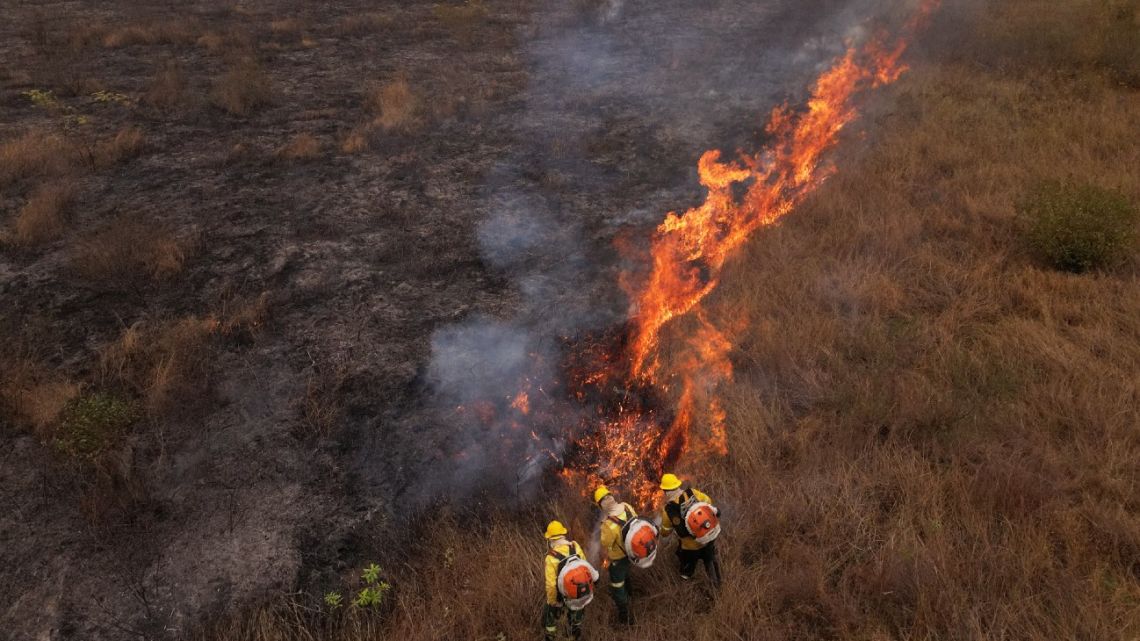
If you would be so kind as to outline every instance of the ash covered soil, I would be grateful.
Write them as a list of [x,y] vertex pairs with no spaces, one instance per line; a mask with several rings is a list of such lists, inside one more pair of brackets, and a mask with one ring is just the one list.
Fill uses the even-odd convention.
[[[626,310],[617,283],[616,237],[644,238],[665,212],[698,202],[695,160],[707,148],[755,147],[770,107],[799,93],[860,13],[856,3],[833,0],[524,2],[495,0],[475,5],[345,2],[324,8],[297,2],[208,3],[73,2],[5,3],[0,28],[0,144],[42,131],[88,150],[130,128],[143,136],[137,151],[114,163],[84,162],[54,178],[75,190],[61,230],[43,243],[0,245],[0,329],[9,383],[21,362],[78,396],[106,392],[144,407],[128,431],[107,444],[99,465],[61,453],[54,427],[6,414],[0,434],[0,639],[179,638],[229,609],[316,586],[406,533],[391,525],[393,507],[464,498],[484,469],[454,470],[455,437],[445,404],[432,399],[433,335],[481,319],[508,319],[538,334],[567,335],[620,323]],[[135,327],[147,354],[146,330],[188,319],[215,321],[190,372],[159,404],[150,403],[154,381],[126,385],[108,370],[107,351]],[[122,233],[125,222],[163,232],[178,246],[176,267],[140,276],[128,269],[82,270],[84,249]],[[215,94],[227,72],[254,68],[241,82],[268,82],[267,101],[244,114],[227,112]],[[10,229],[42,179],[34,168],[0,184],[0,224]],[[318,148],[293,154],[285,148],[306,134]],[[174,98],[161,101],[156,86],[176,76]],[[494,378],[473,370],[468,376],[494,389]]]

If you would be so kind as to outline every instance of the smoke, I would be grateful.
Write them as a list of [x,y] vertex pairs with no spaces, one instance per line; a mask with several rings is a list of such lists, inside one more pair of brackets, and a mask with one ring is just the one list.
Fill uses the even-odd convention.
[[544,469],[560,466],[568,438],[591,411],[569,397],[562,369],[570,343],[625,322],[629,306],[617,287],[620,259],[612,247],[616,234],[632,225],[643,243],[666,211],[682,208],[702,195],[694,173],[695,159],[708,147],[758,147],[757,133],[771,108],[797,93],[851,41],[866,38],[866,18],[906,0],[787,0],[765,3],[735,0],[694,3],[607,0],[587,15],[574,15],[569,3],[553,2],[536,10],[537,34],[523,45],[531,79],[514,120],[516,150],[486,178],[476,233],[484,265],[508,279],[518,302],[508,319],[478,315],[433,333],[427,376],[432,404],[448,435],[439,455],[445,460],[430,471],[432,492],[454,494],[482,485],[505,487],[522,500],[532,495]]

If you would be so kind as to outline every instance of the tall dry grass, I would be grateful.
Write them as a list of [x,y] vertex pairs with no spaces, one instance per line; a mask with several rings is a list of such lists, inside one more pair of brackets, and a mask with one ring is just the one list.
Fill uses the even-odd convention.
[[0,366],[5,374],[0,380],[0,418],[9,426],[30,430],[43,438],[48,437],[57,419],[69,401],[78,395],[80,387],[77,383],[27,358],[6,354],[0,356]]
[[103,226],[82,236],[70,250],[70,266],[75,273],[92,283],[113,287],[132,286],[148,279],[158,281],[171,277],[180,271],[193,244],[191,240],[176,233],[166,226],[133,214],[122,214]]
[[154,323],[138,323],[125,329],[119,338],[103,347],[100,352],[99,366],[100,380],[104,386],[120,386],[141,399],[148,414],[157,416],[171,409],[175,403],[189,402],[205,390],[210,351],[210,341],[220,327],[216,319],[189,317]]
[[412,89],[406,78],[401,76],[391,81],[375,87],[367,92],[366,107],[375,114],[374,124],[380,126],[385,130],[406,131],[414,127],[419,106],[419,97]]
[[317,158],[321,155],[322,147],[320,140],[312,134],[307,132],[303,132],[293,136],[283,145],[276,150],[275,155],[280,159],[289,161],[310,160]]
[[56,176],[69,172],[82,156],[77,145],[61,135],[41,130],[31,130],[13,138],[0,142],[0,188],[37,176]]
[[159,110],[168,111],[182,107],[187,98],[188,81],[182,67],[177,62],[167,61],[158,71],[142,97],[142,101],[149,106]]
[[216,80],[210,93],[211,103],[232,115],[244,117],[269,104],[272,100],[273,90],[270,78],[254,58],[245,58],[235,63],[221,76]]
[[16,244],[23,246],[33,246],[52,240],[61,234],[65,227],[67,213],[75,198],[77,190],[71,181],[62,180],[44,183],[35,189],[17,213],[13,226],[12,236]]
[[132,21],[120,24],[101,24],[75,23],[69,30],[67,39],[72,48],[79,48],[97,45],[110,49],[116,49],[137,46],[168,45],[183,45],[193,43],[201,30],[201,26],[195,19],[173,18],[163,19]]
[[[1054,73],[1054,61],[1010,40],[1039,32],[1067,45],[1101,14],[1102,3],[1004,0],[975,15],[956,35],[953,51],[1001,52],[964,57],[931,45],[929,61],[867,105],[868,137],[851,136],[837,159],[841,171],[778,227],[762,230],[728,268],[709,305],[710,316],[736,328],[735,380],[723,390],[731,450],[725,459],[690,463],[684,469],[724,505],[726,530],[720,544],[727,584],[714,600],[703,581],[679,583],[669,546],[650,571],[633,573],[636,627],[614,631],[606,588],[587,613],[587,638],[598,640],[825,639],[1075,639],[1132,641],[1140,636],[1140,303],[1137,263],[1081,276],[1058,272],[1038,263],[1025,246],[1016,213],[1016,202],[1041,179],[1071,179],[1113,187],[1140,203],[1139,103],[1113,70],[1077,60],[1081,73]],[[377,561],[402,560],[380,637],[397,639],[538,639],[543,521],[559,515],[580,541],[588,540],[593,520],[585,497],[553,497],[526,514],[434,522],[412,550],[376,550]],[[266,610],[211,629],[209,639],[368,639],[375,633],[315,614],[289,620]],[[1071,19],[1058,23],[1048,8],[1063,5]]]

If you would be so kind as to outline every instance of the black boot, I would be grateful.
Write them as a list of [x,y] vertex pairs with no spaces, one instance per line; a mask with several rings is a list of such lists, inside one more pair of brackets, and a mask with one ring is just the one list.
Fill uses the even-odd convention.
[[633,617],[627,606],[619,606],[617,613],[617,620],[620,625],[634,625]]

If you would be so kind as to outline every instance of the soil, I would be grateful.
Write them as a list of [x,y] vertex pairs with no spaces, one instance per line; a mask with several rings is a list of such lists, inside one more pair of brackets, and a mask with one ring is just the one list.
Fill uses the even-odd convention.
[[[93,520],[80,503],[83,477],[36,435],[7,425],[0,432],[0,639],[179,639],[231,608],[320,585],[392,541],[392,506],[461,499],[470,487],[440,480],[453,434],[448,414],[435,399],[429,374],[433,334],[481,318],[502,319],[557,334],[621,323],[625,304],[616,285],[616,236],[644,238],[666,211],[686,207],[701,197],[694,161],[707,148],[755,147],[770,108],[802,93],[816,68],[834,53],[860,12],[854,3],[835,0],[600,1],[592,2],[488,1],[486,15],[449,25],[430,2],[346,2],[323,6],[282,0],[240,3],[79,2],[5,3],[0,31],[0,142],[39,127],[102,140],[125,126],[140,126],[147,140],[142,154],[118,166],[74,177],[80,192],[64,236],[41,248],[0,250],[0,325],[5,339],[74,381],[96,381],[97,350],[140,321],[224,315],[236,305],[266,296],[267,315],[256,331],[217,339],[202,384],[170,413],[136,426],[123,448],[132,478],[128,505]],[[122,214],[142,216],[194,242],[181,273],[163,281],[90,282],[68,267],[75,243]],[[241,34],[271,80],[272,102],[248,116],[231,116],[209,103],[208,92],[236,54],[212,50],[196,38],[113,47],[71,42],[87,26],[186,24],[195,33]],[[368,87],[404,77],[417,97],[417,114],[405,128],[375,131],[366,150],[345,154],[338,142],[376,115],[365,106]],[[154,75],[174,62],[187,78],[185,97],[174,110],[152,108],[142,100]],[[316,158],[282,159],[275,152],[299,132],[313,134],[324,146]],[[13,218],[27,190],[19,184],[0,193],[4,225]],[[65,110],[44,109],[23,93],[33,89],[54,90]],[[343,27],[343,19],[379,13],[387,22],[360,32]],[[333,407],[328,426],[313,428],[310,401]],[[301,20],[296,31],[270,26],[288,17]],[[84,125],[60,125],[69,113],[86,115]],[[122,94],[124,101],[96,99],[99,90]]]

